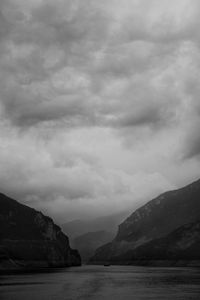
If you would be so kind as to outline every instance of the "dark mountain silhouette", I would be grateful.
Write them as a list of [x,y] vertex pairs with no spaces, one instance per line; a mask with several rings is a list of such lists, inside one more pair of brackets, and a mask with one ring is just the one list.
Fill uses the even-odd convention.
[[81,265],[81,260],[78,251],[70,248],[68,237],[61,231],[60,227],[55,224],[52,219],[35,210],[20,203],[0,193],[0,270],[13,269],[35,268],[42,267],[60,267],[76,265]]
[[[156,243],[163,243],[169,238],[165,237],[171,233],[173,237],[169,241],[169,247],[173,247],[175,245],[176,229],[187,224],[193,223],[200,220],[200,180],[199,180],[183,188],[165,193],[152,200],[145,205],[138,209],[119,226],[118,232],[113,241],[97,249],[96,253],[91,259],[91,263],[101,263],[106,261],[119,262],[123,263],[123,262],[132,260],[133,263],[137,261],[137,255],[139,260],[140,258],[139,253],[147,253],[145,249],[148,249],[149,256],[147,256],[149,260],[153,257],[160,257],[159,252],[156,251],[155,245],[160,246]],[[195,247],[199,247],[199,243],[195,233],[193,236],[193,231],[191,231],[194,241]],[[174,253],[174,259],[178,259],[178,257],[181,252],[177,248],[177,258]],[[187,233],[194,228],[188,225]],[[165,239],[158,242],[154,241],[161,238]],[[169,255],[167,254],[162,257],[168,259]],[[193,257],[194,252],[191,252],[191,260]],[[186,230],[184,226],[182,230]],[[188,248],[188,254],[190,251]]]

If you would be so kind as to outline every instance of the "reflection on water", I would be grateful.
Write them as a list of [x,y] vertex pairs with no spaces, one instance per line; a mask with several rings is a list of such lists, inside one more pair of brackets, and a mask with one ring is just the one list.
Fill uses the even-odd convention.
[[178,299],[182,300],[193,299],[200,300],[200,269],[190,268],[151,268],[128,266],[112,266],[108,267],[100,266],[84,266],[81,267],[57,270],[53,272],[15,275],[0,275],[0,300],[49,300],[53,299],[58,300],[92,299],[97,300],[124,300],[157,299],[161,300],[166,299],[174,300]]

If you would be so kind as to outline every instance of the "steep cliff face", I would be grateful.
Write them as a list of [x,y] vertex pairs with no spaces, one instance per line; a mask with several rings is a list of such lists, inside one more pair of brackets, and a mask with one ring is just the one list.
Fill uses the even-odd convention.
[[80,265],[81,261],[79,253],[75,250],[71,250],[68,238],[54,222],[52,219],[33,209],[21,204],[14,200],[0,193],[0,269],[5,269],[10,268],[12,269],[25,267],[29,268],[36,267],[59,267],[76,265]]
[[119,226],[119,229],[116,237],[112,242],[99,248],[91,260],[93,262],[112,261],[113,258],[120,257],[120,260],[128,252],[132,251],[140,246],[145,244],[153,240],[165,236],[179,227],[185,224],[197,221],[200,217],[200,181],[197,181],[181,189],[165,193],[147,203],[147,204],[137,210]]

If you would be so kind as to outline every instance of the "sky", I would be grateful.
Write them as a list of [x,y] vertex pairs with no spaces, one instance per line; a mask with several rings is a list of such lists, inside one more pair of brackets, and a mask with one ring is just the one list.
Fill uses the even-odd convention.
[[165,191],[181,187],[199,178],[200,160],[200,6],[200,0],[20,0],[0,0],[0,191],[51,216],[60,223],[73,219],[88,218],[116,213],[126,209],[131,211]]

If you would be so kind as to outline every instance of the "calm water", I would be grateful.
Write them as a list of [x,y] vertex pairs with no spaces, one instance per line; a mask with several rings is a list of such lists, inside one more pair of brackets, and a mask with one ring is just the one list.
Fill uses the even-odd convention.
[[200,270],[189,268],[150,268],[127,266],[112,266],[108,267],[100,266],[84,266],[82,267],[58,270],[48,273],[25,274],[0,276],[0,300],[49,300],[53,299],[58,300],[92,299],[96,300],[119,300],[162,299],[179,300],[190,299],[200,299]]

